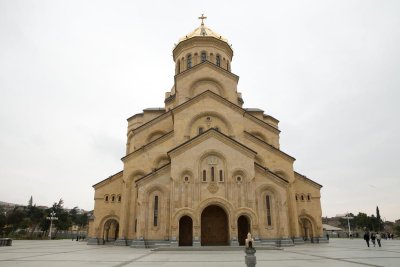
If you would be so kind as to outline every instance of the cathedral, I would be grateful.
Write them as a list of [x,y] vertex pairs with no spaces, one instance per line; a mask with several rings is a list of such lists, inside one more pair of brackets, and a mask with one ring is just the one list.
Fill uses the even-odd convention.
[[170,91],[165,93],[164,108],[147,108],[127,119],[126,154],[122,157],[123,169],[94,185],[94,212],[89,222],[88,244],[104,244],[109,243],[134,247],[221,246],[242,246],[249,231],[254,237],[255,246],[290,246],[307,242],[319,243],[327,241],[322,235],[320,192],[321,185],[294,170],[293,166],[295,158],[281,150],[279,142],[280,131],[278,125],[279,121],[258,108],[244,108],[242,95],[237,89],[239,77],[231,70],[233,51],[227,39],[205,26],[202,14],[200,26],[180,39],[173,49],[173,59],[175,63],[174,85]]

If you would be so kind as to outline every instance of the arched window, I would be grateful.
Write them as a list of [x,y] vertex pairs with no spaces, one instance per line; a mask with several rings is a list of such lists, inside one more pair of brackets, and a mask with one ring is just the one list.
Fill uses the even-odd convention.
[[310,201],[311,199],[311,197],[309,193],[307,196],[307,200]]
[[121,195],[118,195],[118,202],[121,202]]
[[135,225],[134,230],[136,234],[137,231],[137,219],[135,219]]
[[219,181],[222,182],[223,182],[223,170],[220,170],[219,173]]
[[111,202],[115,202],[115,195],[112,195],[111,200]]
[[154,205],[153,220],[153,226],[157,226],[158,224],[158,207],[159,205],[158,200],[158,196],[155,196],[154,199]]
[[203,174],[202,179],[203,182],[206,182],[207,179],[206,174],[206,170],[203,170]]
[[298,195],[296,193],[295,198],[295,200],[298,201]]
[[221,65],[221,60],[220,55],[217,55],[216,58],[216,65],[220,67]]
[[202,53],[201,51],[201,61],[202,63],[206,61],[207,60],[206,53],[204,50]]
[[301,195],[301,201],[304,201],[304,195]]
[[211,181],[214,182],[215,180],[215,178],[214,167],[211,167]]
[[109,200],[109,196],[107,194],[105,197],[105,202],[108,202]]
[[271,199],[270,195],[266,195],[266,210],[267,226],[271,226],[272,225],[271,212]]
[[185,176],[184,179],[185,182],[188,182],[189,181],[189,177],[187,176]]
[[190,69],[192,66],[192,57],[190,53],[187,57],[187,69]]

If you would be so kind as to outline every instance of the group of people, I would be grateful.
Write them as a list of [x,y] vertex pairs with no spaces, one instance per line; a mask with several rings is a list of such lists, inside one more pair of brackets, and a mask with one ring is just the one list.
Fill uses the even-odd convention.
[[386,232],[388,233],[384,233],[382,234],[382,238],[383,238],[387,239],[385,240],[390,239],[388,240],[392,239],[393,241],[394,237],[394,234],[392,233]]
[[377,233],[371,232],[366,231],[364,235],[364,239],[366,242],[368,247],[370,247],[370,239],[374,247],[376,246],[376,241],[378,244],[380,248],[381,246],[381,240],[382,238],[380,233],[378,231]]

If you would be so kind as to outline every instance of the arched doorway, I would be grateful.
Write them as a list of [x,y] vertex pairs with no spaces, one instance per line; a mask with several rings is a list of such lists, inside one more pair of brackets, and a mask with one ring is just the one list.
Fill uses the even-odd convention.
[[247,238],[247,234],[251,231],[250,226],[250,224],[248,218],[245,216],[243,215],[239,217],[237,222],[238,234],[238,241],[240,246],[244,246],[245,244],[245,239]]
[[304,217],[300,219],[300,223],[302,236],[304,241],[309,242],[313,242],[313,228],[312,223],[310,220],[310,219]]
[[109,242],[113,242],[118,239],[119,225],[118,221],[114,219],[110,219],[105,222],[103,230],[103,241],[104,243]]
[[228,245],[229,236],[228,231],[229,231],[228,222],[228,217],[225,211],[219,206],[211,205],[204,209],[201,215],[201,246],[209,246]]
[[188,216],[184,216],[180,218],[179,223],[179,246],[192,246],[193,234],[193,224],[192,219]]

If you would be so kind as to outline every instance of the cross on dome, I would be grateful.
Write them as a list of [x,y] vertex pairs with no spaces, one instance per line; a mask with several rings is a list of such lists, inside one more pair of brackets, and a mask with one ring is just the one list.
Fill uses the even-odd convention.
[[198,19],[201,19],[201,25],[204,26],[204,19],[206,19],[208,18],[203,15],[205,14],[202,14],[200,18],[199,16]]

